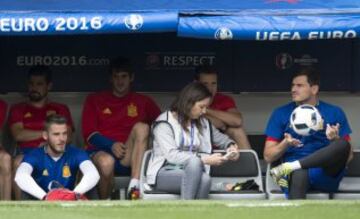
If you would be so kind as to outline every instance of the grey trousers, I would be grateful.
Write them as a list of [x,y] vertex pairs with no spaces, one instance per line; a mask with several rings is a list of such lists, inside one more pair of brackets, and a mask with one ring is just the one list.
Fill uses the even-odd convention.
[[202,162],[199,157],[194,157],[185,164],[183,168],[175,167],[170,165],[166,165],[159,170],[157,177],[155,189],[159,191],[169,192],[170,193],[181,194],[181,199],[189,200],[190,199],[207,199],[209,194],[211,181],[210,177],[204,170],[204,166]]

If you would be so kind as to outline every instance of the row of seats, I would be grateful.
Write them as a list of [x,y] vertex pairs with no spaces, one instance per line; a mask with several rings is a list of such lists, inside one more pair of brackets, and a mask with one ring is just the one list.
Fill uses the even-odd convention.
[[[243,182],[249,180],[254,180],[260,189],[256,190],[224,191],[215,191],[212,189],[208,199],[225,200],[254,199],[252,200],[267,199],[273,200],[276,199],[285,199],[284,195],[281,191],[278,185],[275,184],[269,174],[270,165],[267,166],[266,176],[263,176],[261,171],[259,159],[257,153],[253,150],[242,150],[238,161],[230,161],[222,166],[211,168],[210,174],[212,178],[212,188],[215,188],[218,183],[232,183]],[[356,150],[354,153],[354,158],[349,165],[346,175],[340,185],[338,192],[331,194],[318,191],[309,191],[307,195],[307,199],[360,199],[360,150]],[[145,200],[175,200],[180,198],[180,194],[171,194],[159,191],[155,191],[146,184],[146,171],[151,155],[151,150],[147,150],[144,156],[141,169],[140,188],[141,198]],[[128,182],[126,177],[116,177],[116,185],[120,187]]]

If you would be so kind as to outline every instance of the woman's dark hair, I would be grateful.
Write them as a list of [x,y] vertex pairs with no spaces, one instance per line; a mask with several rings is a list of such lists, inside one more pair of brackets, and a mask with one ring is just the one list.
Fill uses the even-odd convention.
[[[196,102],[201,101],[207,98],[211,98],[213,96],[212,95],[208,89],[202,84],[198,82],[192,82],[184,87],[179,93],[177,97],[171,106],[171,111],[172,111],[176,112],[178,116],[179,122],[184,130],[188,131],[187,124],[188,121],[191,120],[190,115],[191,110],[193,106],[194,106]],[[195,124],[200,131],[202,130],[201,127],[200,119],[195,119],[197,120],[192,120],[196,123]]]

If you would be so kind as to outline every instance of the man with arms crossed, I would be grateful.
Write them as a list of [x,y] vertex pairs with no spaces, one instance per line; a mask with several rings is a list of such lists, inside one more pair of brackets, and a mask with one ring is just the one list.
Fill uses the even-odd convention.
[[242,116],[240,112],[236,107],[236,105],[234,101],[231,97],[218,92],[218,71],[214,67],[206,66],[200,66],[197,70],[195,79],[201,83],[205,85],[212,94],[212,101],[210,107],[207,109],[206,116],[212,123],[215,127],[221,130],[236,142],[240,149],[250,149],[251,147],[244,129]]

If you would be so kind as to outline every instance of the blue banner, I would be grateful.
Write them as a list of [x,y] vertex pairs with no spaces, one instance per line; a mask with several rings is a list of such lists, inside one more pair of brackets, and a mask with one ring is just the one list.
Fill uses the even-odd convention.
[[92,34],[141,33],[178,32],[178,36],[213,39],[275,40],[332,39],[354,38],[358,37],[360,18],[360,1],[354,0],[253,0],[182,0],[180,5],[179,1],[157,0],[121,0],[116,1],[110,0],[79,0],[75,1],[65,0],[61,1],[45,0],[40,1],[0,0],[0,35],[67,35]]
[[125,33],[170,32],[176,32],[177,26],[178,16],[176,12],[168,12],[158,13],[154,12],[130,13],[51,13],[36,13],[38,12],[24,13],[19,12],[17,13],[4,13],[0,14],[0,35],[52,35],[75,34]]
[[320,16],[308,15],[289,16],[283,15],[270,16],[256,15],[257,16],[247,15],[191,16],[180,17],[178,32],[178,36],[185,37],[225,40],[251,40],[266,41],[289,40],[307,40],[330,39],[338,39],[357,38],[360,34],[360,14],[348,15],[343,15],[324,15]]

